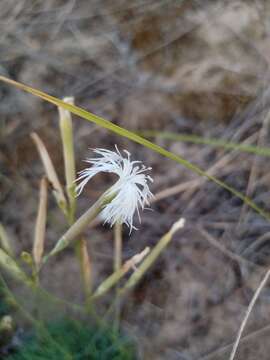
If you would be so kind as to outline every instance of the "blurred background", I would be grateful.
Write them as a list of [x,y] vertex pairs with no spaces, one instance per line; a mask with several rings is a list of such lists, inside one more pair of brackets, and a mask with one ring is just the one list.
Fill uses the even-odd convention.
[[[120,1],[69,0],[63,1],[0,0],[0,73],[58,97],[74,96],[76,104],[132,131],[155,131],[153,141],[192,162],[253,199],[261,207],[269,211],[269,160],[265,157],[166,139],[163,133],[186,134],[269,147],[269,115],[270,3],[266,0],[247,1],[151,0]],[[142,359],[194,360],[201,359],[227,359],[230,349],[253,293],[270,263],[270,224],[227,191],[169,160],[127,140],[122,139],[82,119],[74,117],[74,129],[77,170],[84,168],[83,160],[92,153],[89,148],[101,147],[113,150],[114,144],[131,152],[133,159],[140,160],[152,167],[153,193],[157,195],[151,211],[144,211],[139,229],[130,235],[124,230],[124,258],[128,258],[148,246],[153,246],[179,217],[184,216],[188,222],[185,229],[174,236],[172,243],[136,288],[123,306],[123,326],[139,341]],[[0,221],[6,226],[19,254],[22,250],[31,251],[33,232],[38,204],[39,183],[43,170],[37,151],[29,136],[35,130],[46,144],[62,182],[64,177],[57,109],[51,105],[6,85],[0,83]],[[270,292],[266,286],[251,315],[237,359],[269,359],[269,336]],[[73,301],[81,300],[78,268],[72,252],[68,250],[55,259],[42,276],[44,286],[60,296]],[[95,285],[112,271],[113,253],[113,233],[108,227],[99,225],[87,233],[89,250],[94,266]],[[78,215],[87,209],[108,186],[112,179],[102,176],[92,180],[78,200]],[[49,250],[66,228],[65,220],[50,197],[46,246]]]

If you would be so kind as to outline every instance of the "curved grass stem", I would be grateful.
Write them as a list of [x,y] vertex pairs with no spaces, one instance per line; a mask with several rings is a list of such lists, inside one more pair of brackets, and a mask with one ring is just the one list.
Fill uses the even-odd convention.
[[148,148],[157,153],[180,164],[200,176],[202,176],[215,183],[240,199],[263,217],[270,221],[270,214],[257,205],[248,197],[219,179],[209,174],[196,165],[181,157],[142,137],[137,134],[130,131],[85,110],[77,106],[66,103],[57,98],[47,94],[41,91],[23,84],[15,81],[3,76],[0,76],[0,80],[19,89],[27,92],[57,106],[59,106],[73,113],[110,131]]

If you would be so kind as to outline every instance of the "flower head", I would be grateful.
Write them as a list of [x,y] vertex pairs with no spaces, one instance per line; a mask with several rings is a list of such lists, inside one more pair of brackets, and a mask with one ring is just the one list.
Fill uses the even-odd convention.
[[89,158],[85,161],[93,166],[80,171],[77,181],[81,181],[80,182],[76,189],[78,195],[81,193],[84,187],[91,178],[100,172],[107,172],[116,174],[119,178],[117,182],[106,192],[106,196],[114,196],[111,202],[106,205],[102,210],[101,215],[105,222],[114,225],[116,222],[123,223],[130,227],[130,231],[136,229],[133,225],[133,218],[136,211],[139,215],[139,209],[144,209],[145,205],[149,205],[149,199],[153,196],[149,188],[148,183],[153,181],[151,177],[144,173],[152,169],[146,167],[139,161],[130,161],[130,154],[127,150],[123,150],[124,156],[115,145],[116,152],[104,149],[97,149],[93,150],[97,157]]

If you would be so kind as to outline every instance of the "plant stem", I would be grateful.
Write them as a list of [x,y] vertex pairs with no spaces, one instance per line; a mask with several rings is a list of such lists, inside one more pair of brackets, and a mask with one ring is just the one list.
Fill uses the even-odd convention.
[[[130,277],[126,283],[117,293],[117,295],[103,317],[105,319],[114,311],[115,307],[127,294],[129,290],[133,288],[144,275],[146,272],[157,259],[162,251],[167,247],[176,231],[184,227],[185,223],[185,218],[181,218],[176,222],[174,223],[170,229],[159,241],[151,251],[148,247],[141,253],[132,258],[130,263],[131,267],[139,262],[144,258],[141,264],[134,272]],[[102,295],[122,277],[126,272],[127,267],[123,266],[117,273],[112,274],[109,278],[105,280],[93,295],[94,298]]]
[[29,287],[33,287],[33,281],[30,279],[28,277],[25,273],[20,267],[14,259],[13,259],[0,248],[0,267],[2,267],[11,277],[17,281],[22,283]]
[[55,168],[53,164],[50,156],[45,146],[45,145],[39,136],[35,133],[31,133],[31,137],[35,144],[39,153],[45,172],[50,184],[52,185],[53,189],[53,193],[55,197],[57,203],[59,207],[63,212],[65,216],[68,216],[68,204],[63,190],[57,174]]
[[92,272],[91,259],[90,259],[87,247],[86,239],[84,238],[83,238],[76,242],[75,247],[76,254],[79,261],[81,274],[85,296],[85,305],[87,309],[88,310],[91,305],[92,282]]
[[[67,192],[69,206],[68,211],[68,221],[70,226],[74,225],[75,220],[76,206],[76,185],[75,187],[76,172],[74,148],[73,133],[73,127],[71,114],[68,110],[58,107],[59,115],[59,124],[62,142],[65,172],[66,186],[66,194]],[[80,267],[81,276],[85,295],[86,299],[86,303],[89,297],[91,292],[90,283],[88,283],[90,280],[90,268],[89,257],[87,247],[84,239],[80,239],[76,241],[74,248]],[[63,99],[66,103],[74,105],[74,97],[67,97]]]
[[11,256],[12,257],[14,257],[14,250],[12,244],[12,242],[10,238],[7,233],[7,232],[2,223],[0,223],[0,242],[1,246],[5,252]]
[[[118,222],[117,222],[114,227],[114,272],[118,272],[121,268],[122,264],[122,226],[123,225]],[[114,328],[117,333],[119,331],[120,323],[121,309],[121,305],[120,301],[116,301],[115,307]],[[117,285],[116,290],[116,298],[118,298],[119,287]]]
[[121,224],[117,222],[114,227],[114,271],[118,271],[121,267],[122,263],[122,224]]
[[32,253],[35,267],[38,271],[41,263],[44,250],[45,237],[46,229],[47,211],[48,193],[48,187],[47,180],[44,176],[41,180],[40,185],[39,205],[38,212],[35,226],[34,239]]
[[237,337],[233,346],[233,348],[229,358],[229,360],[234,360],[241,338],[243,332],[248,320],[252,310],[253,309],[258,298],[264,286],[265,286],[269,279],[270,275],[270,269],[268,269],[252,298],[240,327],[237,334]]
[[150,247],[146,247],[143,251],[135,255],[124,263],[121,267],[121,268],[116,271],[104,280],[99,286],[94,293],[91,299],[95,299],[103,295],[110,290],[113,286],[117,284],[120,280],[129,270],[134,269],[137,264],[141,262],[150,251]]
[[185,219],[181,218],[176,222],[175,222],[171,228],[159,241],[144,260],[140,266],[138,268],[131,276],[125,285],[120,291],[121,294],[133,287],[142,278],[145,273],[152,265],[157,259],[160,254],[168,245],[172,239],[173,236],[176,231],[184,227],[185,221]]
[[58,241],[54,248],[48,255],[43,258],[43,264],[51,257],[55,255],[76,241],[80,234],[86,229],[90,222],[94,220],[101,211],[103,207],[111,201],[115,195],[108,196],[105,192],[80,218],[76,221]]
[[[75,180],[76,179],[75,160],[74,149],[73,134],[73,130],[71,114],[68,110],[58,107],[59,115],[59,124],[62,142],[63,153],[65,169],[66,191],[68,196],[69,204],[69,209],[68,213],[69,217],[69,222],[72,224],[74,221],[76,206]],[[69,104],[74,104],[74,98],[68,97],[62,100]]]

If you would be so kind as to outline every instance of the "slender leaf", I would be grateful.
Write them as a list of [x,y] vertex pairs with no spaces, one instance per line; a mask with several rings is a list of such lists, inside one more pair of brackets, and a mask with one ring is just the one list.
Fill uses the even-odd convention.
[[1,267],[7,271],[12,277],[20,282],[22,282],[28,286],[32,285],[31,281],[23,271],[18,265],[15,260],[14,260],[6,253],[1,249],[0,250],[0,267]]
[[148,148],[178,163],[201,176],[203,176],[227,190],[239,198],[266,219],[270,220],[270,214],[259,207],[249,198],[217,178],[208,174],[200,168],[182,157],[171,152],[128,130],[112,123],[77,106],[69,104],[57,98],[43,92],[0,75],[0,81],[2,81],[41,98],[57,106],[62,107],[70,112],[111,131],[123,137],[127,138]]
[[245,145],[240,143],[232,142],[228,142],[220,139],[214,138],[206,138],[199,136],[195,135],[183,134],[177,134],[169,132],[164,131],[166,132],[147,130],[145,130],[140,132],[141,135],[147,137],[157,137],[174,141],[187,142],[195,144],[209,145],[210,146],[232,150],[236,150],[242,152],[254,154],[260,156],[270,157],[270,147],[264,147],[253,145]]
[[14,257],[14,250],[12,244],[12,242],[4,226],[0,222],[0,244],[4,251],[12,257]]

